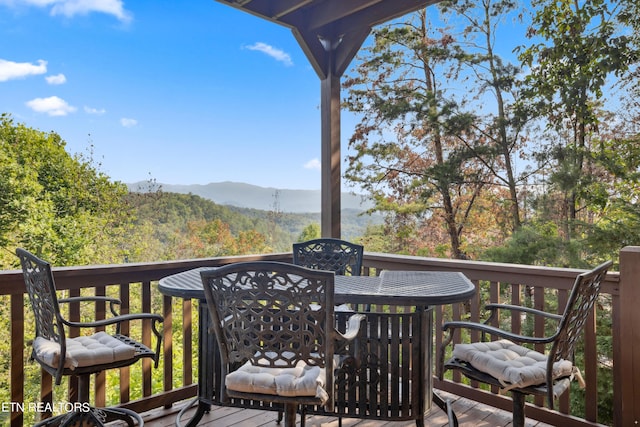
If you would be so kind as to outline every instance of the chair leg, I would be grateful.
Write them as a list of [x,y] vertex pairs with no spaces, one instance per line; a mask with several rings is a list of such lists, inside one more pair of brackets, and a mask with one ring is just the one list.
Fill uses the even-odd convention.
[[[306,406],[302,405],[300,409],[301,417],[301,422],[300,427],[305,427],[306,411]],[[280,424],[283,419],[284,415],[283,411],[279,409],[278,414],[276,421],[277,424]],[[340,423],[339,422],[339,427],[343,426],[341,425],[341,419],[339,419]],[[286,426],[286,421],[285,424]]]
[[138,414],[130,410],[122,408],[90,408],[90,411],[77,411],[44,420],[36,425],[36,427],[70,427],[81,426],[102,427],[110,422],[118,420],[125,422],[128,427],[142,427],[144,424],[142,417]]
[[284,415],[285,427],[296,427],[296,420],[298,405],[296,404],[285,404],[284,407]]
[[513,427],[525,427],[525,394],[523,393],[512,391],[513,409],[513,419],[512,423]]
[[90,374],[82,375],[77,377],[77,384],[78,388],[77,392],[78,398],[78,402],[84,403],[85,402],[89,402],[90,398]]
[[447,414],[448,419],[449,427],[458,427],[458,421],[454,411],[453,410],[452,405],[450,399],[445,400],[437,394],[435,390],[432,395],[432,399],[433,403],[437,405],[441,410]]

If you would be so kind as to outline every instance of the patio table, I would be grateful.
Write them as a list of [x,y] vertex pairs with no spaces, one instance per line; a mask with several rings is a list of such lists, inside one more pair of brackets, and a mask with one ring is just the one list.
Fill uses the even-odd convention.
[[[335,276],[335,304],[361,304],[369,306],[400,306],[413,308],[409,313],[397,312],[387,313],[378,311],[366,312],[368,328],[367,337],[367,349],[360,356],[364,362],[357,372],[343,372],[340,380],[336,380],[342,399],[337,399],[336,412],[328,415],[395,420],[414,419],[419,427],[424,425],[424,417],[431,409],[431,401],[446,411],[448,406],[432,391],[433,317],[433,306],[466,301],[475,294],[476,288],[469,278],[458,272],[418,271],[399,271],[385,270],[378,276]],[[202,267],[165,277],[159,281],[159,292],[168,296],[199,300],[199,357],[198,382],[197,411],[187,425],[195,426],[212,404],[220,405],[216,398],[216,382],[220,382],[220,368],[215,336],[208,331],[209,317],[200,271],[214,267]],[[336,312],[337,321],[344,322],[349,313]],[[259,402],[237,402],[245,408]],[[322,408],[312,408],[310,412],[324,413]],[[279,408],[256,406],[262,409],[276,410]],[[181,412],[176,423],[180,426]]]

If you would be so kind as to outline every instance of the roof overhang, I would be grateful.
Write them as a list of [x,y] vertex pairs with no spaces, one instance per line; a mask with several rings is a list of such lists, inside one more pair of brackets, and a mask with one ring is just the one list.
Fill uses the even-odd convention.
[[290,28],[314,69],[322,80],[330,74],[342,76],[374,26],[417,10],[438,2],[438,0],[215,0],[219,2]]

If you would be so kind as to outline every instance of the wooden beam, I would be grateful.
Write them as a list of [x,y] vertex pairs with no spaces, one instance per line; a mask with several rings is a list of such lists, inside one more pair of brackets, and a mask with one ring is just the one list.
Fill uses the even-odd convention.
[[[331,24],[336,21],[353,15],[382,1],[383,0],[352,0],[348,1],[340,0],[330,0],[326,1],[313,3],[303,10],[300,9],[286,17],[283,21],[287,21],[290,25],[294,25],[298,27],[304,26],[307,30],[315,30]],[[369,26],[369,23],[362,22],[362,26]]]
[[286,17],[294,13],[299,10],[304,8],[313,3],[314,0],[261,0],[245,1],[239,6],[237,2],[227,0],[223,0],[224,3],[233,4],[250,13],[283,25],[287,25],[287,21]]
[[316,33],[309,32],[294,28],[292,31],[295,38],[302,49],[314,70],[321,80],[326,78],[328,74],[328,64],[326,52],[324,51]]
[[[340,162],[341,158],[340,151],[340,77],[331,72],[321,81],[321,201],[321,231],[322,237],[341,238],[341,173]],[[326,54],[331,58],[335,56],[335,51],[331,51]],[[330,58],[329,64],[333,63]]]
[[380,2],[340,19],[336,19],[332,24],[337,32],[346,32],[355,28],[361,28],[365,26],[372,27],[403,16],[407,14],[439,2],[441,0],[396,0],[392,1],[386,1]]
[[345,34],[336,52],[334,63],[334,68],[333,72],[338,76],[342,76],[351,63],[353,59],[357,54],[365,40],[369,35],[371,30],[370,26],[365,28],[361,28],[356,31],[350,32]]

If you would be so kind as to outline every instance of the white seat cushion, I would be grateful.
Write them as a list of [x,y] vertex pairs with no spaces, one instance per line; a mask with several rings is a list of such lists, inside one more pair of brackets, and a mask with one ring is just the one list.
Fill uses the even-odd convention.
[[[506,389],[519,388],[546,383],[546,374],[547,356],[504,339],[496,341],[465,344],[455,344],[452,357],[469,363],[476,369],[492,376],[500,381]],[[553,370],[554,379],[571,376],[573,372],[573,364],[569,361],[561,360],[554,363]]]
[[324,388],[326,379],[325,369],[317,366],[311,366],[301,361],[295,367],[287,368],[254,366],[249,361],[235,371],[226,375],[225,384],[228,389],[240,392],[265,394],[291,397],[302,396],[313,396],[319,398],[323,404],[329,398]]
[[[134,347],[126,344],[110,335],[104,332],[99,332],[93,335],[66,339],[66,345],[65,368],[73,369],[79,367],[92,366],[130,359],[134,357],[136,351]],[[59,366],[61,352],[59,343],[38,336],[33,343],[33,347],[38,358],[48,365],[55,368]]]

